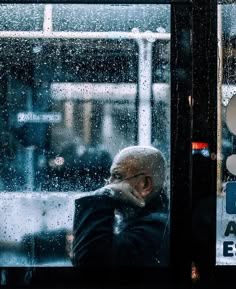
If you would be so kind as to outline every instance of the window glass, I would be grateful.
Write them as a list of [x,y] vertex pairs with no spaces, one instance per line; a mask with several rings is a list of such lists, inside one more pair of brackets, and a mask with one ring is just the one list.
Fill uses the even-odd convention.
[[217,178],[217,232],[216,265],[236,265],[236,245],[235,241],[236,231],[236,221],[235,217],[236,211],[236,156],[235,151],[236,131],[235,127],[236,121],[236,80],[235,75],[236,53],[236,41],[235,43],[236,29],[235,17],[236,15],[236,4],[229,5],[218,5],[218,33],[219,37],[218,68],[218,139],[218,155]]
[[38,4],[32,5],[34,4],[26,5],[7,5],[1,4],[0,13],[1,20],[0,23],[0,30],[3,31],[40,31],[43,29],[44,13],[44,5]]
[[0,123],[1,136],[0,143],[1,156],[0,165],[1,174],[0,183],[0,202],[1,222],[0,239],[1,247],[0,266],[71,266],[69,251],[72,240],[72,228],[74,212],[74,200],[104,185],[114,156],[122,149],[131,145],[152,145],[162,151],[167,163],[167,176],[166,189],[169,195],[170,153],[170,5],[10,5],[0,5],[0,73],[1,79],[0,94],[1,98]]

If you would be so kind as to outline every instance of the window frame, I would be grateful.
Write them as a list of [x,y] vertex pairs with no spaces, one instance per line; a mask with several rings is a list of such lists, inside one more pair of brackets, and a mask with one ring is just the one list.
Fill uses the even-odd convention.
[[[218,0],[211,0],[207,2],[194,0],[193,3],[193,38],[192,42],[193,56],[192,60],[193,70],[193,76],[192,91],[194,104],[193,105],[193,115],[192,122],[193,126],[192,135],[192,142],[204,142],[208,143],[210,156],[217,155],[217,4]],[[216,184],[217,178],[216,174],[217,168],[217,159],[211,157],[206,169],[209,173],[207,177],[207,183],[204,191],[211,200],[212,211],[209,209],[209,218],[213,224],[209,229],[209,255],[208,265],[202,269],[200,284],[202,286],[212,285],[212,281],[215,285],[216,269],[215,261],[216,257]],[[201,167],[198,167],[192,177],[192,184],[197,182],[196,178],[201,174]],[[192,185],[192,208],[198,207],[198,201],[193,194],[194,188]],[[196,167],[197,160],[192,157],[192,167]],[[199,254],[202,255],[201,258],[204,259],[203,253],[201,254],[201,248],[197,248]],[[198,216],[199,222],[201,222],[201,216]],[[209,276],[214,276],[211,280]],[[197,240],[194,244],[198,244]]]
[[[216,37],[217,33],[216,16],[217,0],[209,0],[207,6],[205,1],[193,0],[145,0],[120,0],[118,4],[171,4],[171,209],[170,264],[167,268],[143,269],[138,270],[133,268],[125,269],[119,269],[119,274],[115,272],[104,272],[103,268],[90,271],[73,268],[30,268],[34,278],[33,284],[41,287],[72,286],[77,283],[78,275],[81,280],[81,286],[88,286],[88,278],[95,280],[93,286],[104,283],[110,286],[114,284],[125,285],[129,283],[136,286],[145,287],[152,284],[177,287],[181,284],[184,288],[190,286],[191,278],[191,227],[191,188],[193,175],[191,173],[192,158],[191,141],[208,141],[211,152],[216,152],[216,118],[217,114],[216,107],[217,72],[217,48]],[[0,0],[0,4],[101,4],[117,4],[116,0],[50,0]],[[216,162],[213,162],[209,169],[212,182],[209,189],[213,197],[215,193],[216,175]],[[203,96],[205,88],[201,80],[201,76],[198,72],[203,65],[204,75],[209,80],[207,97]],[[214,258],[210,261],[214,279],[221,272],[229,269],[216,267]],[[205,37],[200,37],[198,25],[199,21],[203,21],[209,28],[205,33]],[[22,273],[28,268],[8,268],[10,277]],[[189,96],[193,96],[194,104],[189,103]],[[209,120],[205,123],[199,122],[201,118]],[[209,49],[205,43],[206,39],[211,44]],[[215,242],[212,248],[215,257]],[[127,281],[120,280],[120,274]],[[215,226],[210,229],[215,233]],[[201,55],[198,48],[202,46]],[[211,119],[206,118],[210,113]],[[185,42],[185,49],[181,48]],[[213,21],[208,20],[209,15]],[[207,68],[210,60],[211,66]],[[199,13],[203,9],[205,13]],[[182,78],[180,72],[184,72]],[[187,34],[187,43],[185,37]]]
[[[211,201],[212,209],[208,216],[211,220],[211,225],[208,229],[209,237],[210,258],[204,261],[209,263],[204,269],[197,284],[196,288],[224,288],[234,283],[236,268],[234,265],[216,265],[216,229],[217,221],[216,217],[217,209],[217,160],[215,156],[217,155],[217,84],[218,80],[217,76],[218,72],[217,61],[218,54],[217,47],[217,8],[218,4],[235,4],[235,1],[229,0],[218,0],[203,1],[193,0],[193,32],[192,37],[193,41],[192,45],[193,53],[192,57],[193,71],[193,82],[192,84],[194,105],[193,106],[193,130],[192,141],[208,142],[211,159],[207,167],[209,174],[207,177],[208,183],[207,188]],[[192,206],[197,205],[193,198],[192,200]],[[192,180],[197,177],[193,174]],[[192,158],[192,163],[194,166],[194,161]],[[203,26],[199,25],[200,21]],[[197,170],[200,172],[201,168]],[[200,256],[204,258],[205,256]]]

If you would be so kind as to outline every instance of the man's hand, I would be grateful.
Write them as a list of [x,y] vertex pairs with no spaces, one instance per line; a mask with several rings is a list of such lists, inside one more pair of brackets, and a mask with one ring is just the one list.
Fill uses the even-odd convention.
[[115,183],[104,186],[104,189],[112,190],[110,194],[113,198],[118,200],[125,204],[137,207],[143,207],[145,206],[145,202],[135,189],[125,181],[121,181],[123,182]]

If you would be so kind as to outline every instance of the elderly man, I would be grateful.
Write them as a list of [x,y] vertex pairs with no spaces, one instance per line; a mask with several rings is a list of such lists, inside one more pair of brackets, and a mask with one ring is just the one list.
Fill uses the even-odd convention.
[[162,153],[153,147],[133,146],[124,149],[117,154],[114,159],[110,171],[110,177],[104,187],[95,191],[88,196],[80,198],[75,201],[73,255],[72,258],[73,266],[162,266],[167,264],[168,248],[168,200],[163,188],[165,180],[165,162]]

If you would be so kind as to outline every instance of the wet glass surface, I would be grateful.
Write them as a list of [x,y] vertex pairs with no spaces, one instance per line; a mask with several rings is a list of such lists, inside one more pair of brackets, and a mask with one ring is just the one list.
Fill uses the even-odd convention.
[[218,5],[218,48],[218,84],[218,135],[217,139],[218,143],[217,187],[217,232],[216,255],[216,265],[236,265],[235,250],[235,236],[236,232],[234,228],[236,222],[235,215],[236,211],[235,202],[236,175],[235,166],[236,161],[235,154],[235,130],[234,125],[236,121],[235,107],[236,89],[235,66],[236,61],[235,44],[236,27],[235,23],[236,9],[236,4]]
[[0,228],[1,266],[71,266],[68,250],[70,243],[75,198],[103,186],[108,175],[113,156],[124,147],[137,144],[154,146],[160,149],[166,157],[168,167],[167,186],[169,191],[170,136],[170,5],[95,5],[92,10],[90,5],[36,5],[0,5],[0,73],[1,81],[0,94],[1,98],[0,125],[1,136],[0,147],[2,157],[0,161],[0,211],[1,215]]

